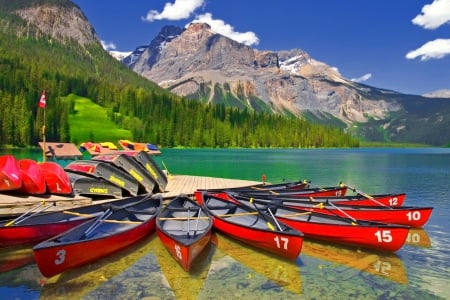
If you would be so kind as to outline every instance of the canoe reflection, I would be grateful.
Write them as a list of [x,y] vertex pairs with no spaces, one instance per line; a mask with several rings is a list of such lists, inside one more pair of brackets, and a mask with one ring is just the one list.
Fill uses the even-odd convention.
[[208,273],[209,268],[215,249],[210,243],[206,246],[196,259],[190,268],[189,272],[185,272],[182,267],[173,257],[159,239],[154,244],[153,252],[156,256],[156,259],[162,274],[168,285],[168,287],[175,295],[175,299],[197,299]]
[[32,246],[30,245],[25,245],[21,246],[17,246],[4,248],[0,248],[0,273],[7,272],[33,263],[34,261]]
[[[284,259],[278,256],[257,249],[249,246],[220,233],[216,233],[216,241],[217,249],[225,255],[229,256],[238,262],[259,274],[262,275],[272,282],[267,284],[274,284],[296,294],[300,294],[302,290],[301,276],[299,267],[295,261]],[[253,276],[250,273],[248,277]],[[219,252],[216,257],[220,256]]]
[[[154,246],[154,242],[159,238],[154,234],[146,238],[130,247],[92,263],[81,267],[69,270],[59,275],[47,279],[41,291],[41,295],[40,299],[81,299],[90,293],[96,295],[100,298],[107,298],[117,292],[114,283],[108,285],[109,281],[123,273],[129,269],[134,269],[136,263],[150,254]],[[150,264],[149,267],[156,268]]]
[[431,241],[429,236],[425,229],[421,228],[410,228],[409,231],[406,241],[406,244],[419,247],[427,248],[431,247]]
[[408,280],[406,270],[400,258],[397,254],[389,252],[383,252],[356,248],[322,242],[314,241],[307,239],[304,243],[302,250],[302,254],[323,260],[329,261],[336,264],[341,264],[351,268],[357,269],[371,274],[380,276],[400,284],[407,284]]

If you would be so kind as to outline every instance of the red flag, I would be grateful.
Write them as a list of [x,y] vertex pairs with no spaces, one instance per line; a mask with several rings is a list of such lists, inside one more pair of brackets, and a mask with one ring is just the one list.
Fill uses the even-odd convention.
[[43,91],[40,98],[39,103],[39,107],[41,108],[45,108],[46,104],[46,99],[45,90],[43,90]]

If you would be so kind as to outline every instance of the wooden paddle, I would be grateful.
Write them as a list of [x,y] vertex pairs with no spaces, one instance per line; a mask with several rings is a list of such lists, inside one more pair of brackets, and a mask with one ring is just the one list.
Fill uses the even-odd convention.
[[9,222],[4,225],[5,227],[18,224],[24,221],[37,214],[46,210],[52,206],[55,206],[56,204],[54,202],[46,206],[39,210],[35,210],[37,209],[45,204],[45,200],[38,205],[33,207],[29,210],[24,213],[13,220]]
[[345,187],[360,195],[361,195],[374,202],[380,205],[381,206],[387,206],[382,203],[378,201],[373,197],[361,191],[356,189],[356,188],[349,186],[345,184],[343,184]]
[[[261,212],[261,211],[257,206],[253,200],[253,197],[251,197],[249,201],[251,203],[252,203],[257,212],[261,215],[266,222],[269,229],[270,229],[273,231],[275,231],[275,229],[273,225],[267,218],[265,214]],[[280,225],[276,220],[272,213],[272,215],[271,216],[280,231],[284,231],[283,230]]]
[[104,221],[115,212],[122,210],[126,210],[128,208],[136,205],[148,200],[149,197],[150,199],[151,193],[150,193],[143,198],[142,199],[132,203],[121,206],[114,207],[113,205],[110,205],[108,209],[102,214],[96,218],[96,219],[91,226],[87,229],[86,230],[81,238],[81,239],[85,239]]
[[111,208],[108,208],[103,214],[96,218],[96,220],[86,229],[84,233],[80,239],[86,239],[102,222],[110,216],[113,212]]

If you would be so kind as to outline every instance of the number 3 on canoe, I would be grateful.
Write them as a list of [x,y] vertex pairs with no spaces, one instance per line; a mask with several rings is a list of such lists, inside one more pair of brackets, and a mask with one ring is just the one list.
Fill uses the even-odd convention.
[[276,236],[274,239],[278,248],[282,248],[282,249],[286,250],[288,249],[288,245],[289,239],[285,237],[282,237]]
[[392,242],[393,238],[390,230],[379,230],[374,233],[377,238],[378,242],[384,242],[388,243]]
[[56,253],[57,257],[58,258],[54,260],[56,261],[54,261],[56,265],[58,265],[62,264],[65,260],[66,251],[63,249],[61,250],[60,250]]

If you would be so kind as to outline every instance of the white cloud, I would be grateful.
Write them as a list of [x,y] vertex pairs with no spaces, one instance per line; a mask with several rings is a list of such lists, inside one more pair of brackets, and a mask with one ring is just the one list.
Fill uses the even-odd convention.
[[368,80],[372,77],[372,74],[370,73],[368,73],[363,75],[358,78],[354,78],[350,79],[351,81],[359,83],[360,82],[364,82]]
[[[175,3],[166,3],[161,13],[155,10],[151,10],[147,13],[146,17],[142,17],[143,21],[152,22],[156,20],[170,20],[174,21],[189,18],[195,11],[197,9],[205,5],[205,0],[175,0]],[[236,41],[249,46],[259,44],[259,39],[256,34],[250,31],[246,32],[236,32],[232,26],[219,19],[213,19],[211,13],[207,13],[196,16],[192,23],[208,23],[213,31],[228,37]]]
[[107,42],[103,40],[101,40],[102,47],[107,51],[111,50],[115,50],[116,49],[116,45],[112,42]]
[[440,59],[450,54],[450,39],[437,39],[432,41],[428,42],[417,49],[409,52],[405,55],[407,59],[414,59],[418,57],[423,61],[431,59]]
[[202,15],[198,15],[191,23],[206,23],[210,25],[212,30],[220,34],[228,37],[240,43],[242,43],[248,46],[255,45],[259,45],[259,39],[254,32],[249,31],[245,32],[236,32],[233,26],[226,24],[223,20],[217,19],[213,19],[211,13],[206,13]]
[[196,9],[204,5],[204,0],[175,0],[175,3],[166,3],[162,12],[159,12],[155,10],[151,10],[148,12],[146,17],[141,17],[145,21],[152,22],[156,20],[161,20],[165,19],[170,20],[178,20],[185,19],[191,16]]
[[418,15],[412,20],[413,24],[420,26],[426,29],[435,29],[446,23],[450,22],[450,0],[434,0],[434,2],[423,6],[421,14]]

